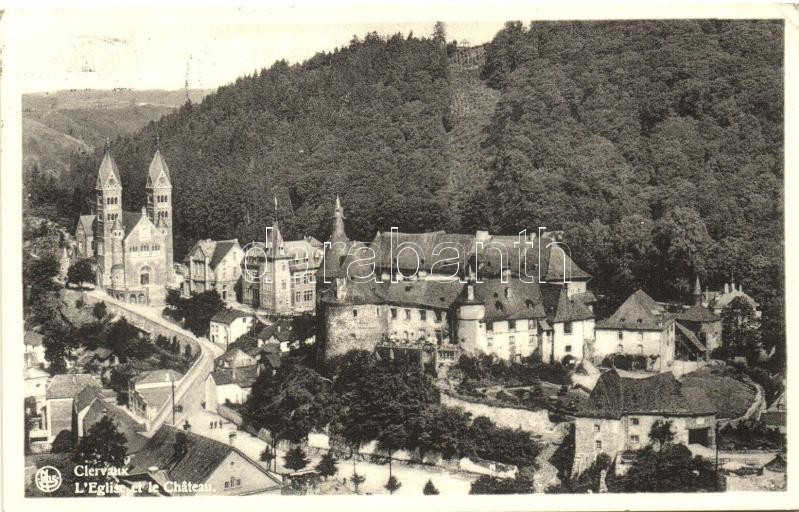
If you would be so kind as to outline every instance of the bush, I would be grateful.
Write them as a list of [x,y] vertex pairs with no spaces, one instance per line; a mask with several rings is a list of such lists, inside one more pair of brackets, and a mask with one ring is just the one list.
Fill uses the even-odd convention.
[[423,489],[423,494],[426,495],[438,495],[440,491],[436,488],[431,479],[429,479],[425,485]]

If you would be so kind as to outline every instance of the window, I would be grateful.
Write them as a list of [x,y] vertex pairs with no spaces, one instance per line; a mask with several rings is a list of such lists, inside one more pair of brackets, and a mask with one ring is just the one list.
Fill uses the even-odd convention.
[[358,316],[358,312],[357,309],[353,309],[352,313],[354,318]]
[[442,320],[442,313],[439,309],[434,312],[435,316],[435,321],[437,322],[441,322]]
[[595,447],[597,450],[601,450],[602,448],[602,442],[600,440],[596,440],[598,441],[595,441]]
[[511,335],[510,337],[509,335],[509,345],[514,346],[515,346],[515,336]]
[[564,333],[567,334],[571,334],[572,332],[572,322],[569,321],[564,323]]
[[422,321],[426,321],[427,317],[426,313],[428,312],[425,310],[420,310],[419,313],[421,322]]
[[411,318],[411,310],[409,309],[405,309],[404,312],[405,316],[405,320],[410,320]]
[[490,322],[486,322],[486,327],[487,331],[493,331],[493,322],[489,321]]
[[642,344],[640,344],[637,347],[639,355],[644,353],[644,349]]
[[644,334],[643,331],[639,331],[637,334],[638,336],[638,340],[642,342],[644,338]]
[[528,319],[528,330],[533,330],[535,326],[535,321],[532,319]]
[[600,432],[600,425],[598,424],[594,424],[593,429],[594,432],[596,433]]
[[295,303],[300,302],[301,300],[301,293],[300,291],[296,291],[294,294],[294,299]]
[[282,280],[281,283],[281,289],[284,290],[287,288],[287,284],[286,280]]
[[618,339],[621,340],[623,339],[623,333],[622,331],[618,331],[617,336]]
[[514,331],[516,328],[516,321],[514,320],[508,320],[508,322],[509,330]]
[[397,319],[397,309],[395,308],[391,308],[391,318],[393,319]]
[[636,426],[640,424],[639,418],[631,418],[631,423]]
[[622,344],[619,344],[617,347],[617,352],[620,354],[624,352],[624,348]]
[[639,444],[640,440],[639,436],[637,435],[631,435],[630,438],[630,442],[635,445]]
[[303,299],[306,301],[312,301],[313,299],[313,291],[311,290],[305,290],[303,294]]
[[572,346],[570,345],[566,345],[564,349],[566,353],[570,353],[572,350]]
[[488,347],[492,347],[493,345],[493,339],[492,337],[488,337],[487,340],[487,345]]

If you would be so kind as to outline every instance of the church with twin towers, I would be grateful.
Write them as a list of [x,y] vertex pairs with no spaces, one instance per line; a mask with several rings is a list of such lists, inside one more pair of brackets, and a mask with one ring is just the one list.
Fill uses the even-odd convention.
[[173,251],[172,187],[169,169],[158,147],[149,166],[146,184],[146,205],[139,211],[134,212],[122,210],[122,197],[123,189],[118,167],[107,143],[105,153],[99,168],[95,188],[96,193],[95,214],[80,216],[75,233],[78,258],[94,258],[96,262],[96,283],[110,295],[125,302],[141,304],[160,304],[164,302],[167,288],[174,280]]

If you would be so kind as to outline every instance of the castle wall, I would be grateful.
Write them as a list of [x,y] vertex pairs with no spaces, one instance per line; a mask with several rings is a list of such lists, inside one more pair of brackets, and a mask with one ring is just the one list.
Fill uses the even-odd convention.
[[375,305],[348,305],[326,304],[325,326],[326,332],[325,358],[330,358],[344,354],[351,350],[362,350],[373,351],[377,343],[383,340],[389,331],[387,306]]

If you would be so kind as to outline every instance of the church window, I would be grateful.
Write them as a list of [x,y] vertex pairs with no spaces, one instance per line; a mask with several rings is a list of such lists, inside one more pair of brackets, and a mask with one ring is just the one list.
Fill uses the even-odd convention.
[[143,267],[140,272],[140,284],[143,285],[149,285],[150,283],[150,268],[148,267]]

